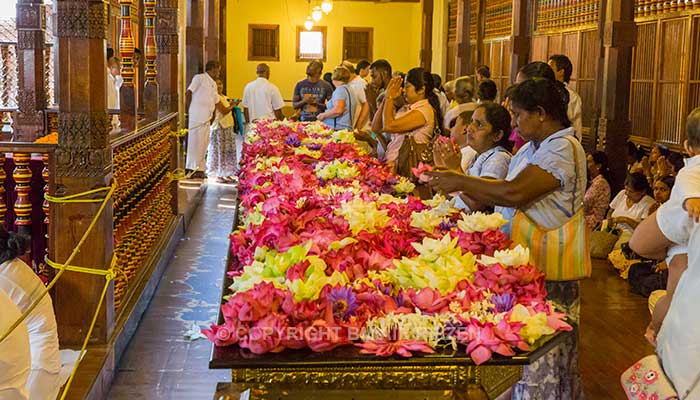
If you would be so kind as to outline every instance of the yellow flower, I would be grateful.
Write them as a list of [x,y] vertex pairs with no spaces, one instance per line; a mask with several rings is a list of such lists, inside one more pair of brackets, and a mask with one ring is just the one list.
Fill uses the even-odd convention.
[[463,214],[462,220],[458,221],[458,228],[467,233],[478,232],[483,232],[497,229],[507,223],[507,222],[500,213],[486,214],[478,212],[467,214]]
[[312,158],[313,158],[317,159],[321,157],[322,153],[321,151],[311,150],[306,147],[306,146],[298,146],[300,147],[295,147],[294,150],[295,155],[306,155]]
[[528,248],[524,248],[518,244],[515,248],[511,249],[495,251],[493,257],[482,255],[480,259],[481,264],[486,265],[500,264],[504,266],[511,266],[516,267],[529,264],[530,258],[530,252]]
[[510,322],[521,322],[525,324],[519,332],[523,339],[527,340],[530,345],[534,344],[540,337],[552,334],[556,331],[547,325],[547,317],[544,312],[540,312],[533,315],[521,304],[516,304],[513,308],[510,319]]
[[345,161],[333,160],[335,161],[318,163],[315,169],[316,176],[325,180],[336,178],[344,179],[353,178],[359,175],[359,170],[352,164]]
[[353,132],[348,130],[340,130],[342,131],[337,131],[332,134],[332,137],[334,141],[344,143],[355,143],[355,137]]
[[376,231],[376,227],[382,227],[391,219],[388,215],[388,210],[378,210],[375,202],[366,202],[358,198],[354,198],[353,200],[342,203],[341,207],[335,210],[335,214],[343,216],[345,220],[349,223],[351,231],[354,235],[363,230],[371,233]]
[[411,181],[404,177],[401,177],[398,183],[393,186],[393,187],[397,192],[398,193],[411,193],[415,190],[415,186]]
[[381,272],[401,288],[410,288],[421,289],[427,287],[439,290],[442,294],[446,294],[454,290],[458,283],[463,280],[471,281],[476,270],[475,257],[469,252],[463,254],[461,248],[457,246],[457,239],[452,239],[448,233],[440,240],[424,238],[422,243],[412,243],[412,245],[419,253],[418,257],[410,258],[404,257],[400,260],[394,260],[395,268]]
[[413,212],[411,215],[411,226],[421,229],[428,233],[432,233],[438,225],[439,226],[452,211],[452,201],[446,201],[443,197],[441,202],[437,202],[435,198],[429,202],[432,202],[431,208],[420,212]]

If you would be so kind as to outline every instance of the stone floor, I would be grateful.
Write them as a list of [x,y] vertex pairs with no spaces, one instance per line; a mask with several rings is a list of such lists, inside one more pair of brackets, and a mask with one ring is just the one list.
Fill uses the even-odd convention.
[[211,347],[207,339],[192,341],[185,339],[185,332],[194,324],[203,326],[216,320],[226,256],[228,251],[228,236],[232,227],[236,193],[234,186],[210,184],[181,241],[168,268],[163,275],[156,293],[119,365],[118,372],[108,398],[129,400],[146,399],[190,400],[195,399],[211,399],[218,381],[230,381],[230,375],[224,371],[208,370],[208,363]]
[[[232,227],[236,192],[233,186],[210,185],[168,268],[164,274],[153,300],[127,350],[120,364],[109,398],[130,400],[145,399],[212,399],[217,382],[230,381],[230,376],[224,371],[209,370],[207,366],[212,345],[205,339],[190,341],[183,337],[192,324],[204,325],[215,320],[220,294],[225,260],[228,249],[228,235]],[[629,292],[627,282],[618,277],[606,261],[597,260],[594,264],[593,277],[582,282],[582,315],[580,363],[587,399],[626,399],[619,385],[619,376],[624,369],[643,356],[654,352],[642,337],[649,316],[645,299]]]

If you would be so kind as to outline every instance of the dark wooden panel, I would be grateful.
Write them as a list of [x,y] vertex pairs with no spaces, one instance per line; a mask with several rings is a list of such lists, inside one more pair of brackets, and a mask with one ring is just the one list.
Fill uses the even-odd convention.
[[652,115],[653,83],[649,82],[633,82],[631,92],[631,109],[630,116],[632,123],[632,131],[633,135],[647,138],[651,138],[652,130]]

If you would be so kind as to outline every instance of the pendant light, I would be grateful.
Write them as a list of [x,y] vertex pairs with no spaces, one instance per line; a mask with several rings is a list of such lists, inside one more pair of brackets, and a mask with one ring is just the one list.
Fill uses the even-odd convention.
[[322,11],[327,15],[333,10],[333,5],[332,0],[323,0],[321,7]]
[[309,31],[313,28],[314,24],[314,22],[311,16],[307,16],[306,20],[304,22],[304,26],[307,31]]
[[317,23],[321,20],[323,13],[322,9],[318,6],[315,6],[312,11],[311,14],[313,20]]

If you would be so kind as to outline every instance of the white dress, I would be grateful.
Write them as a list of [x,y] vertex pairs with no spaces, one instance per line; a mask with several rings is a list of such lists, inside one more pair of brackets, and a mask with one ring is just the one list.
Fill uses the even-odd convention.
[[[55,398],[62,384],[59,374],[61,366],[57,328],[51,297],[47,294],[25,320],[28,331],[31,351],[31,373],[27,385],[31,399]],[[4,291],[18,307],[21,312],[25,312],[43,291],[45,287],[40,279],[28,265],[19,259],[14,259],[0,264],[0,290]]]
[[[29,337],[26,324],[22,322],[4,341],[0,342],[0,399],[7,400],[25,400],[29,399],[26,383],[30,372],[31,359],[29,343]],[[18,308],[4,291],[0,290],[0,334],[4,334],[7,329],[16,321],[20,318],[21,314]]]
[[188,138],[187,149],[186,168],[190,170],[197,169],[201,171],[207,167],[205,161],[209,143],[210,127],[210,121],[213,115],[216,105],[219,101],[219,97],[216,83],[207,72],[194,76],[190,85],[187,90],[192,91],[192,98],[189,110]]

